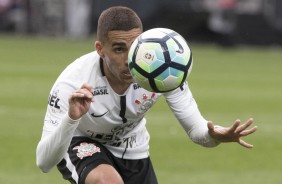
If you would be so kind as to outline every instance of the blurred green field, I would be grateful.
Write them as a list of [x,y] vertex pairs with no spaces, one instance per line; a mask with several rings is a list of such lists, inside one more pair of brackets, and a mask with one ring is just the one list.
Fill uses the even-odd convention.
[[[194,64],[192,73],[188,79],[192,91],[202,113],[206,118],[224,126],[230,125],[235,119],[239,118],[244,121],[250,117],[254,118],[259,129],[255,134],[245,139],[256,146],[250,150],[241,147],[237,144],[222,144],[216,148],[204,148],[191,142],[174,117],[162,100],[151,110],[148,116],[148,128],[151,135],[151,156],[160,184],[217,184],[221,183],[228,184],[279,184],[282,180],[282,145],[280,136],[282,131],[282,48],[255,47],[241,47],[230,49],[224,49],[211,45],[200,45],[192,43],[190,46],[193,52]],[[44,174],[35,166],[35,149],[40,137],[49,92],[56,78],[65,66],[79,56],[93,50],[93,40],[81,41],[73,41],[0,35],[0,82],[1,86],[0,95],[0,140],[1,144],[0,153],[1,160],[0,167],[0,184],[34,184],[69,183],[62,179],[58,172],[55,168],[48,174]]]

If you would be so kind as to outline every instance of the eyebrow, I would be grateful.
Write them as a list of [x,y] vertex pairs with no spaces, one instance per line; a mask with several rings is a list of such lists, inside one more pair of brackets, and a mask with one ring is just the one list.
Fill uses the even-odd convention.
[[113,41],[112,46],[126,46],[126,43],[122,42],[114,42]]

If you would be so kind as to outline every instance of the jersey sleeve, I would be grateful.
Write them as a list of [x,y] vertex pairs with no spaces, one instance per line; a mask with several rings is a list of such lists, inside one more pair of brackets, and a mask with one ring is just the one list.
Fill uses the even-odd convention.
[[203,116],[201,114],[199,110],[196,102],[188,86],[187,82],[185,82],[184,85],[177,89],[173,91],[164,94],[164,95],[169,106],[180,123],[185,130],[192,141],[203,146],[208,147],[213,147],[219,144],[218,142],[211,138],[208,132],[207,122]]
[[36,152],[36,162],[39,168],[44,172],[48,172],[56,165],[61,161],[69,146],[74,132],[78,125],[78,120],[75,121],[69,118],[68,113],[68,99],[70,95],[75,89],[77,87],[68,85],[67,82],[61,82],[55,84],[51,91],[48,102],[46,115],[45,116],[44,123],[41,140],[39,141]]

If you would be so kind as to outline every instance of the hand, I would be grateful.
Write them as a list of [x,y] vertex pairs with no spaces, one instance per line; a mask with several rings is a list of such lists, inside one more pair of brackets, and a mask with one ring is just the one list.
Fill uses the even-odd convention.
[[232,126],[228,128],[218,126],[214,126],[214,125],[210,120],[208,123],[208,127],[210,136],[214,139],[219,142],[237,142],[241,145],[247,148],[251,148],[254,146],[248,143],[247,143],[240,138],[243,137],[253,133],[257,130],[257,127],[256,126],[250,129],[246,129],[253,123],[253,119],[251,117],[249,120],[244,123],[245,124],[240,125],[240,120],[236,120]]
[[80,118],[87,112],[88,112],[91,102],[93,102],[93,94],[90,92],[94,89],[89,85],[87,84],[83,84],[81,88],[73,92],[69,98],[69,111],[68,111],[70,119],[76,120]]

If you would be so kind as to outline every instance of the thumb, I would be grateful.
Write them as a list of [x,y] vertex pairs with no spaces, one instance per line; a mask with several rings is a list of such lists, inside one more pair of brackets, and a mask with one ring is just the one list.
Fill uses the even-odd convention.
[[212,121],[208,121],[207,124],[209,131],[212,131],[213,133],[214,129],[214,125]]

